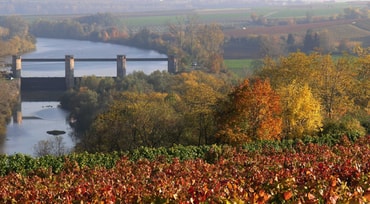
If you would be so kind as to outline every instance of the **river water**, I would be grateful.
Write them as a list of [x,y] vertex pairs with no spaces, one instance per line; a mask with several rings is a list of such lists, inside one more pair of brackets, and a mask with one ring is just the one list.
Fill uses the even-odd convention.
[[[66,119],[68,113],[59,108],[59,101],[44,101],[42,102],[21,102],[20,107],[22,117],[22,121],[17,121],[17,117],[13,117],[7,128],[7,133],[4,141],[0,143],[0,153],[9,155],[19,153],[35,156],[35,148],[40,141],[52,140],[54,136],[47,134],[47,131],[54,130],[66,131],[66,134],[61,135],[65,147],[71,149],[75,146],[75,141],[71,135],[72,131]],[[151,50],[145,50],[124,46],[106,43],[72,40],[57,39],[37,38],[37,51],[23,55],[22,58],[63,58],[67,55],[72,55],[76,58],[116,58],[117,55],[126,55],[127,58],[162,58],[167,56]],[[22,62],[22,77],[60,77],[65,75],[64,63],[55,62]],[[75,68],[74,75],[77,77],[89,75],[102,76],[116,76],[116,62],[75,62]],[[127,74],[137,71],[142,71],[147,74],[149,74],[156,70],[167,70],[167,62],[127,62],[126,66],[127,70]]]

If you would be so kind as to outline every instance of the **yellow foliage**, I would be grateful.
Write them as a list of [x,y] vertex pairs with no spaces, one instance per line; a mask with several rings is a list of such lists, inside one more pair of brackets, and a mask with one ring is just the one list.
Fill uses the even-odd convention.
[[284,127],[283,127],[285,135],[291,138],[294,137],[301,137],[305,134],[310,134],[314,133],[319,130],[322,125],[322,121],[321,108],[319,101],[314,97],[308,85],[306,84],[302,85],[294,81],[286,87],[279,88],[279,93],[281,97],[281,101],[283,110],[282,115]]
[[369,97],[370,84],[369,73],[370,55],[364,54],[368,51],[360,50],[361,56],[357,58],[345,55],[339,58],[334,58],[330,55],[324,55],[317,53],[312,53],[308,55],[301,52],[293,53],[282,57],[277,60],[266,59],[264,65],[258,74],[263,78],[270,78],[272,86],[276,89],[283,89],[288,86],[294,81],[298,82],[302,84],[307,84],[310,88],[311,93],[315,96],[320,103],[323,111],[323,117],[331,119],[339,119],[347,114],[356,112],[360,106],[364,111],[370,98]]

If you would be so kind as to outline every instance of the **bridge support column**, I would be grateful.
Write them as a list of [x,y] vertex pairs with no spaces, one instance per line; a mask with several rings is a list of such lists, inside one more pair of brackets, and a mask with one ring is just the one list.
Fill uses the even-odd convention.
[[13,110],[13,122],[17,124],[22,124],[23,115],[22,114],[21,98],[20,93],[19,95],[16,107],[15,106],[15,110]]
[[168,72],[172,74],[174,74],[178,72],[177,65],[177,61],[175,57],[176,56],[170,55],[168,58]]
[[66,88],[67,90],[75,88],[74,87],[74,56],[72,55],[66,55],[65,58],[65,72]]
[[117,78],[122,78],[126,76],[126,56],[124,55],[117,55]]
[[12,56],[12,66],[13,76],[16,78],[21,78],[21,71],[22,67],[21,56]]
[[22,65],[21,56],[15,55],[13,56],[12,57],[12,68],[13,76],[17,82],[18,89],[21,89],[21,75]]

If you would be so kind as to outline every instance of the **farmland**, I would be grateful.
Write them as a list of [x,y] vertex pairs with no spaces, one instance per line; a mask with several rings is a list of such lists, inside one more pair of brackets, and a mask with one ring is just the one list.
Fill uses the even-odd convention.
[[[251,35],[286,35],[290,33],[295,34],[304,35],[308,29],[312,29],[318,31],[325,29],[329,30],[331,34],[335,35],[335,39],[346,38],[355,38],[367,36],[370,34],[370,31],[360,27],[355,24],[353,20],[338,20],[334,21],[327,21],[311,23],[303,24],[290,25],[276,26],[265,27],[261,26],[248,27],[245,29],[235,29],[225,30],[225,35],[233,37],[245,37]],[[369,20],[360,20],[359,23],[362,23],[362,21],[366,22]]]

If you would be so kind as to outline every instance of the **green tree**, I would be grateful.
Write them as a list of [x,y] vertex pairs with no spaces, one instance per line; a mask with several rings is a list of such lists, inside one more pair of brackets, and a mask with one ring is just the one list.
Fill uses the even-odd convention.
[[153,87],[152,85],[148,83],[148,77],[144,72],[140,71],[136,71],[129,75],[128,75],[122,79],[118,80],[116,84],[116,89],[119,91],[128,91],[142,93],[146,93],[153,92]]
[[91,15],[90,15],[77,18],[76,21],[77,21],[82,24],[94,24],[98,25],[103,28],[109,27],[116,26],[121,24],[120,18],[111,13],[99,13]]
[[308,53],[315,50],[317,48],[319,48],[319,38],[318,33],[314,33],[312,29],[308,29],[304,38],[303,46],[302,50],[307,53]]
[[159,70],[155,71],[148,76],[148,83],[152,85],[155,92],[162,92],[160,93],[167,92],[171,89],[170,85],[175,83],[173,81],[175,77],[166,71],[157,71]]
[[72,121],[76,121],[73,124],[77,132],[83,132],[88,129],[101,108],[99,104],[99,96],[96,92],[85,87],[81,87],[79,91],[71,91],[63,95],[61,99],[61,104],[62,108],[70,111],[70,116]]
[[178,117],[166,99],[167,94],[151,93],[144,94],[126,92],[119,95],[111,106],[103,113],[99,114],[88,132],[82,139],[80,144],[76,147],[81,150],[85,150],[91,152],[106,152],[126,150],[131,150],[143,146],[153,147],[168,146],[172,145],[177,139],[173,137],[178,136],[176,126]]
[[287,42],[287,47],[289,52],[292,52],[296,50],[296,46],[295,43],[296,45],[296,40],[293,34],[289,33],[287,39],[286,44]]

